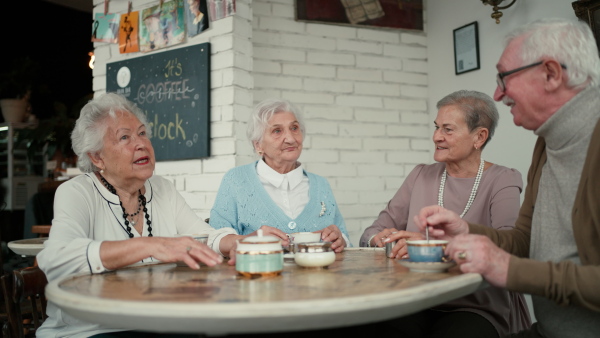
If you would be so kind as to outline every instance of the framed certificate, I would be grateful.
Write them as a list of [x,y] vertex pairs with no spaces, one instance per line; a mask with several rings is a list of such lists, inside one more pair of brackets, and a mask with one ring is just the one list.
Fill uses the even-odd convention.
[[453,31],[454,43],[455,67],[455,74],[458,75],[475,70],[480,69],[478,34],[478,27],[477,22],[473,22],[458,28]]

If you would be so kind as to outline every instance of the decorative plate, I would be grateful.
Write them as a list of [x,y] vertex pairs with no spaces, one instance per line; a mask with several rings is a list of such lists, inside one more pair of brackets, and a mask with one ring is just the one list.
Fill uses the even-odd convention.
[[412,262],[407,259],[396,260],[398,263],[408,268],[414,272],[443,272],[456,265],[456,262],[452,261],[448,262]]

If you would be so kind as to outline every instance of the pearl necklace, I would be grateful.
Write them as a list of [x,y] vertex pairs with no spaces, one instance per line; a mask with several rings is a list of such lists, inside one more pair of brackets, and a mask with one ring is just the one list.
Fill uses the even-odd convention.
[[[481,179],[483,172],[485,162],[482,158],[480,163],[473,187],[467,203],[464,210],[460,216],[462,218],[467,213],[471,206],[473,202],[477,192]],[[444,191],[447,174],[446,169],[444,169],[441,179],[438,197],[438,206],[444,207],[443,201]]]

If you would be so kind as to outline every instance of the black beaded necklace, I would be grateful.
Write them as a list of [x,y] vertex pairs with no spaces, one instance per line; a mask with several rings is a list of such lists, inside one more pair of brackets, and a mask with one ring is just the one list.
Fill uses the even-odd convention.
[[[140,210],[143,210],[145,215],[146,221],[148,228],[148,237],[153,237],[150,216],[147,211],[146,205],[146,201],[145,196],[141,193],[141,189],[137,191],[139,192],[138,199],[138,208],[136,212],[132,214],[128,214],[123,206],[122,202],[119,200],[121,208],[123,212],[124,223],[126,227],[126,231],[130,239],[131,238],[135,237],[131,231],[130,221],[128,217],[132,218],[139,214]],[[107,189],[112,193],[118,196],[114,187],[100,174],[98,174],[102,182]],[[135,222],[131,219],[131,225],[135,227]]]

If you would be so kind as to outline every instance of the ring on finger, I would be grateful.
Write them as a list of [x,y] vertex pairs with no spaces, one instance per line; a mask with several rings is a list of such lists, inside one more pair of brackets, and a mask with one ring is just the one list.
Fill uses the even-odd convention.
[[192,249],[189,245],[187,248],[186,248],[187,253],[188,252]]
[[464,260],[466,259],[466,252],[459,252],[457,256],[459,258],[457,259]]

